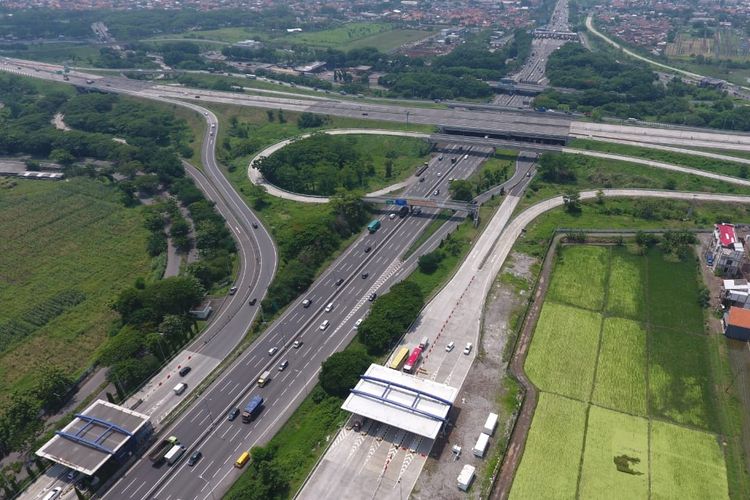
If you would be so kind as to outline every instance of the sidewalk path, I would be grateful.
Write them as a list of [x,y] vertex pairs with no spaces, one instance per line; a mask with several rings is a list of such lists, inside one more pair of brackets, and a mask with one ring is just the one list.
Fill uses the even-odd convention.
[[[254,168],[254,164],[260,159],[269,156],[293,142],[310,137],[314,133],[307,133],[294,138],[281,141],[266,148],[257,154],[250,162],[248,168],[248,176],[252,183],[263,187],[270,195],[282,198],[305,203],[325,203],[329,202],[329,197],[292,193],[266,181],[258,169]],[[330,135],[386,135],[426,139],[431,135],[426,133],[379,129],[334,129],[321,131],[314,134],[322,133]],[[401,189],[414,182],[416,178],[412,176],[407,180],[368,194],[367,196],[378,196]]]

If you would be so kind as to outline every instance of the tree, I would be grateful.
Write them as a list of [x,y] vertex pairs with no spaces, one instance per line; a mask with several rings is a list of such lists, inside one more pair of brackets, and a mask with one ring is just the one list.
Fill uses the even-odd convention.
[[576,192],[570,192],[563,195],[563,200],[565,208],[568,213],[579,213],[581,210],[580,193]]
[[166,315],[158,327],[158,332],[162,334],[167,342],[179,345],[187,338],[191,330],[192,322],[188,317],[180,315],[169,314],[171,315]]
[[549,153],[541,154],[539,161],[539,171],[542,179],[548,182],[552,182],[561,184],[568,183],[575,183],[577,178],[572,166],[574,160],[569,156],[561,154]]
[[269,109],[269,110],[266,111],[268,121],[271,122],[272,122],[275,120],[275,116],[274,111]]
[[300,129],[311,128],[316,128],[322,126],[325,122],[324,118],[318,115],[308,112],[304,112],[299,116],[297,124]]
[[43,405],[46,410],[55,410],[61,407],[65,401],[65,397],[73,384],[71,377],[58,367],[46,367],[41,372],[33,392],[35,396]]
[[328,394],[342,398],[346,397],[349,393],[349,390],[355,386],[361,375],[365,372],[372,362],[372,358],[363,350],[359,349],[349,349],[344,351],[336,353],[329,357],[323,364],[319,375],[319,379],[321,386]]
[[68,151],[64,149],[58,148],[52,150],[49,154],[49,159],[54,162],[58,163],[65,166],[69,166],[75,161],[75,157]]
[[443,258],[442,252],[439,249],[423,255],[418,259],[418,266],[420,271],[426,274],[431,274],[436,271],[439,265]]
[[392,177],[393,165],[393,160],[389,158],[385,161],[385,178],[390,178]]
[[459,179],[453,181],[450,185],[449,189],[454,200],[465,201],[471,201],[473,198],[473,187],[471,183],[466,180]]

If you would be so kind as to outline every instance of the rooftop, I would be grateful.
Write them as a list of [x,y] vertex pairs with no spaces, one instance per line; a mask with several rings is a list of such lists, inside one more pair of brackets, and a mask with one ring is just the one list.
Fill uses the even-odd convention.
[[458,393],[458,389],[429,380],[424,379],[379,365],[373,364],[368,369],[344,403],[341,408],[355,414],[394,426],[412,433],[434,439],[438,434]]
[[727,320],[727,324],[743,328],[750,329],[750,310],[732,306],[730,308]]
[[76,415],[73,421],[35,452],[38,456],[46,458],[88,475],[92,475],[138,431],[149,421],[148,416],[102,400],[97,400],[82,412]]

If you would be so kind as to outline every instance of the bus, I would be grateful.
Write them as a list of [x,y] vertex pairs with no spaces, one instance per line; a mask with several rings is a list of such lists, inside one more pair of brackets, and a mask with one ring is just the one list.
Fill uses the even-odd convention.
[[391,362],[389,366],[390,368],[395,370],[399,370],[409,354],[409,347],[401,347],[398,351]]
[[246,451],[239,456],[234,465],[237,468],[242,468],[249,461],[250,457],[250,452]]
[[368,224],[367,228],[370,233],[374,233],[380,228],[381,224],[380,220],[373,220]]
[[419,362],[420,358],[421,358],[422,348],[418,346],[414,349],[404,365],[403,371],[407,373],[414,373],[416,367]]

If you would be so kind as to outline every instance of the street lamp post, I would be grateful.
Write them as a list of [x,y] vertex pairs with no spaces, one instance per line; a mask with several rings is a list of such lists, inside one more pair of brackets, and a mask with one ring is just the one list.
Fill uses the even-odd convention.
[[409,117],[410,111],[406,111],[406,126],[407,130],[409,126]]

